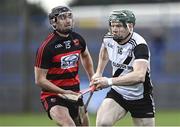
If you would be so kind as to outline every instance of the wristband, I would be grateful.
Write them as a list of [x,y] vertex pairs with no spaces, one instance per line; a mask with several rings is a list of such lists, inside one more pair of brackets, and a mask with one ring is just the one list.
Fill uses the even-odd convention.
[[108,85],[110,86],[114,83],[112,83],[112,78],[107,78]]

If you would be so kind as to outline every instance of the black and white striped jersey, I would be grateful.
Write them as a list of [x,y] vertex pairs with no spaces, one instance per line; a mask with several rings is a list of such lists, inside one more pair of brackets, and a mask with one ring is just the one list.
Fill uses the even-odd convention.
[[128,100],[135,100],[143,98],[145,94],[151,94],[152,90],[152,86],[150,78],[150,54],[148,46],[146,42],[143,37],[138,34],[134,32],[133,32],[130,39],[125,43],[123,44],[119,44],[115,41],[113,40],[112,36],[111,36],[107,34],[104,36],[102,46],[104,46],[107,50],[109,58],[109,59],[111,62],[112,68],[113,70],[112,71],[113,77],[116,77],[124,75],[134,70],[132,66],[134,61],[138,59],[141,59],[148,60],[149,64],[149,66],[146,75],[145,81],[146,82],[133,85],[125,86],[112,86],[113,89],[123,96],[123,98],[127,99]]

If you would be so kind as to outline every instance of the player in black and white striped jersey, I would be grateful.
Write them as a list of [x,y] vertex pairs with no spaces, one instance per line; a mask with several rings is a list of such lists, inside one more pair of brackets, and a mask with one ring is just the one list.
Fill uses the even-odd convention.
[[[110,126],[114,125],[117,121],[121,119],[130,111],[135,126],[155,126],[154,109],[154,102],[152,96],[152,85],[150,77],[150,52],[147,44],[143,37],[137,33],[132,31],[135,25],[135,15],[131,11],[127,10],[121,10],[119,11],[113,11],[109,18],[109,32],[104,36],[102,45],[100,50],[98,66],[95,74],[93,77],[93,82],[97,85],[97,89],[107,88],[105,87],[111,86],[111,90],[108,92],[106,97],[103,101],[98,111],[97,116],[96,125],[99,126],[104,126],[102,125]],[[112,65],[112,72],[113,76],[111,78],[103,77],[102,76],[105,67],[108,61],[110,61]]]

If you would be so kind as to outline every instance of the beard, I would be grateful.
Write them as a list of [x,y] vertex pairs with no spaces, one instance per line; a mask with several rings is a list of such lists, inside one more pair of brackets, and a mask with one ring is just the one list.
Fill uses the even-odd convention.
[[125,37],[116,35],[113,35],[113,40],[117,41],[118,42],[122,42],[120,41],[124,40]]
[[56,29],[59,33],[66,34],[68,34],[72,32],[72,28],[68,28],[66,29]]
[[117,41],[115,42],[120,42],[126,39],[130,36],[131,32],[130,34],[130,31],[126,37],[115,35],[113,35],[113,40]]

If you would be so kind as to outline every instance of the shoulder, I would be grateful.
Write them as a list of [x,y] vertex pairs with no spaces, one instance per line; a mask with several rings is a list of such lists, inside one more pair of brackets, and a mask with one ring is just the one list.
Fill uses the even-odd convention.
[[82,47],[82,52],[84,52],[86,48],[86,43],[84,39],[80,34],[76,32],[72,32],[71,35],[74,40],[72,41],[76,41],[74,42],[78,41]]
[[53,42],[54,39],[56,35],[53,33],[52,33],[48,35],[44,40],[39,47],[40,50],[41,48],[41,50],[47,47],[48,47],[48,45],[52,42]]
[[104,34],[103,38],[103,42],[108,42],[114,39],[113,38],[113,37],[110,33],[109,31],[108,33]]
[[109,31],[108,33],[104,34],[103,39],[112,39],[113,37],[110,33]]
[[146,41],[145,40],[142,36],[135,32],[133,32],[133,34],[130,40],[131,43],[134,43],[134,45],[144,44],[147,45]]
[[81,39],[85,39],[82,37],[83,36],[78,33],[73,31],[71,34],[73,37]]
[[107,32],[106,35],[105,33],[103,37],[106,38],[112,38],[112,36],[110,32]]

